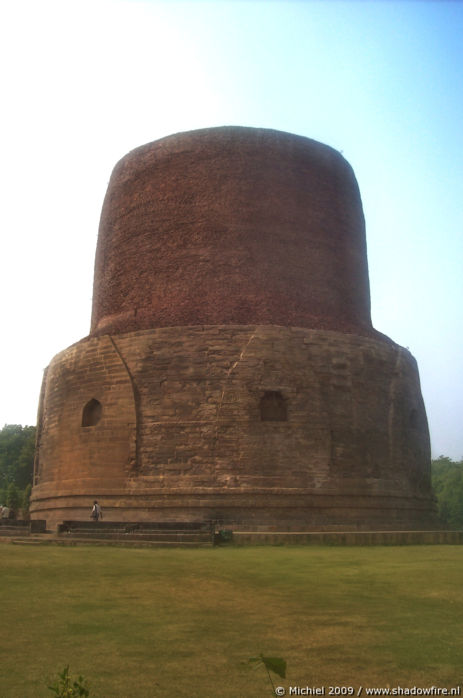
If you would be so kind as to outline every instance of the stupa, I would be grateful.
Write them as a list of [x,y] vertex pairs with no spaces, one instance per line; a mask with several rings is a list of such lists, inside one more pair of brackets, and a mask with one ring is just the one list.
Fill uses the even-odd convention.
[[423,527],[432,513],[429,432],[414,356],[372,327],[364,218],[358,186],[352,168],[338,151],[308,138],[266,129],[222,127],[177,134],[139,147],[121,159],[112,173],[102,211],[96,254],[91,334],[56,356],[45,371],[38,415],[38,434],[31,515],[52,523],[87,517],[94,497],[101,502],[107,519],[126,521],[217,521],[251,530],[405,529]]

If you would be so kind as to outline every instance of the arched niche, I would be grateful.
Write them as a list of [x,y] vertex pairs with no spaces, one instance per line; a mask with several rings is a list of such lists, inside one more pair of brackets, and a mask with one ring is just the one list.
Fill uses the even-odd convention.
[[287,409],[286,402],[280,391],[266,391],[260,401],[260,409],[261,421],[287,421]]
[[85,404],[82,413],[82,420],[81,427],[89,427],[96,426],[100,420],[102,415],[102,406],[100,402],[94,398],[93,398]]

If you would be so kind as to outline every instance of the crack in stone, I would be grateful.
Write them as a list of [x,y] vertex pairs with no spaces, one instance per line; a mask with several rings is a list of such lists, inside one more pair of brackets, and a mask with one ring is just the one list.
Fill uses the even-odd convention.
[[252,333],[250,337],[244,346],[238,358],[229,369],[226,375],[225,384],[222,391],[217,410],[215,430],[214,447],[214,457],[215,455],[215,450],[218,438],[219,419],[227,386],[229,380],[231,375],[238,365],[243,359],[252,341],[256,337],[257,331],[257,326]]
[[134,445],[133,454],[130,458],[131,463],[130,464],[131,471],[136,472],[140,465],[139,449],[140,447],[140,428],[141,424],[140,411],[140,403],[137,386],[135,380],[123,355],[120,349],[116,343],[112,335],[108,334],[109,339],[128,376],[132,390],[132,394],[135,414]]

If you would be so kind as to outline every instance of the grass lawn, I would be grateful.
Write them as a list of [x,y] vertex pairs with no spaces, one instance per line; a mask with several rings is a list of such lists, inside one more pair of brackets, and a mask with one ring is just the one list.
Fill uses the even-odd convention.
[[304,686],[332,686],[395,687],[454,687],[463,680],[463,548],[459,546],[367,547],[261,547],[184,550],[139,549],[107,547],[35,547],[1,544],[0,549],[0,698],[36,698],[53,695],[47,688],[47,680],[69,664],[72,676],[81,673],[89,682],[91,698],[150,698],[155,696],[258,697],[272,696],[270,684],[263,668],[248,663],[248,659],[261,653],[287,659],[287,680],[275,678],[275,685]]

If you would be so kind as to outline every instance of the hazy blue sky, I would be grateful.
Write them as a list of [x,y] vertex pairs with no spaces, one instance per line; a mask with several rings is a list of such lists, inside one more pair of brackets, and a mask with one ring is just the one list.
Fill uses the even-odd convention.
[[0,423],[35,423],[42,372],[54,355],[89,333],[94,253],[101,205],[112,167],[130,148],[182,130],[229,124],[275,128],[314,138],[341,150],[356,172],[363,200],[367,229],[373,320],[377,328],[411,350],[418,361],[431,432],[433,455],[443,453],[459,460],[463,455],[463,309],[463,3],[441,1],[309,1],[247,0],[119,2],[115,0],[14,2],[0,9],[0,45],[2,70],[1,187],[1,286],[3,337],[1,346]]

